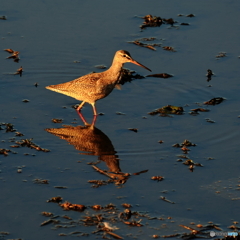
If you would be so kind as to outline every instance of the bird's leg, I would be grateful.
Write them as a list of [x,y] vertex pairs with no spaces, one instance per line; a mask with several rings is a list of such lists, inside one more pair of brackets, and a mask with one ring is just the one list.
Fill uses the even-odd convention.
[[75,110],[80,111],[84,104],[85,104],[84,100],[78,107],[78,108]]
[[95,103],[90,104],[92,105],[93,109],[94,116],[97,116],[98,115],[96,110]]
[[83,116],[81,112],[77,111],[77,112],[79,116],[83,122],[85,126],[91,125],[90,124],[89,125]]
[[94,115],[92,123],[92,126],[94,126],[97,118],[97,115]]

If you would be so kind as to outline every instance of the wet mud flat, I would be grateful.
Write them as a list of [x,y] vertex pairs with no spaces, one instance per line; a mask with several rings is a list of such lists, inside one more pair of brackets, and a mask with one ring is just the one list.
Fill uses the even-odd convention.
[[[93,2],[83,6],[75,2],[70,6],[61,0],[58,12],[54,11],[55,3],[36,3],[27,8],[28,0],[20,5],[15,1],[15,5],[4,4],[0,15],[2,48],[0,53],[2,94],[0,129],[1,143],[0,149],[1,217],[0,239],[60,239],[82,238],[133,239],[171,238],[190,239],[200,238],[211,239],[215,232],[215,239],[233,239],[220,233],[227,232],[239,233],[239,165],[238,161],[239,129],[239,82],[239,58],[238,35],[230,25],[237,16],[236,6],[221,1],[212,3],[220,12],[232,12],[222,26],[218,25],[221,13],[213,15],[204,2],[194,7],[189,0],[179,7],[171,2],[161,6],[162,10],[156,10],[157,2],[147,8],[142,4],[126,3],[124,8],[117,3],[110,3],[108,8]],[[78,101],[46,90],[45,86],[69,81],[93,71],[101,72],[110,66],[112,54],[120,49],[126,49],[137,59],[152,70],[151,75],[132,65],[126,65],[123,70],[123,77],[118,87],[121,91],[113,91],[107,98],[96,102],[100,113],[92,125],[92,106],[86,105],[82,110],[82,114],[90,124],[84,123],[75,111]],[[91,4],[96,4],[97,8],[112,14],[107,16],[94,11],[94,18],[80,13],[75,9],[91,9]],[[224,28],[232,38],[231,44],[225,35],[220,39],[215,37]],[[107,36],[100,33],[104,28]],[[101,27],[108,22],[108,27]]]

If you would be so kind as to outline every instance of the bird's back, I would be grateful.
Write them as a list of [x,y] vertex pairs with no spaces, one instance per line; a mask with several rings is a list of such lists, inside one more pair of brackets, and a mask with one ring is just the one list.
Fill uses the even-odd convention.
[[108,79],[108,76],[103,72],[101,73],[94,73],[88,74],[74,80],[68,82],[55,85],[51,85],[46,87],[47,89],[69,96],[75,98],[75,99],[91,103],[96,101],[106,96],[111,92],[115,85],[111,86],[113,85],[107,83]]

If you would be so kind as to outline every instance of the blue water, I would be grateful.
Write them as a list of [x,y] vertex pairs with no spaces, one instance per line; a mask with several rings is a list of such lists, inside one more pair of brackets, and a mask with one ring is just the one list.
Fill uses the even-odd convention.
[[[81,231],[91,233],[92,229],[80,228],[51,230],[52,225],[39,227],[46,218],[40,215],[42,211],[48,211],[60,216],[66,214],[71,215],[73,219],[79,219],[85,213],[65,212],[56,204],[46,202],[49,198],[60,195],[65,200],[75,203],[89,205],[98,204],[105,205],[111,202],[120,207],[122,203],[127,202],[133,204],[133,211],[148,211],[150,216],[163,217],[164,221],[143,221],[144,226],[141,230],[120,224],[114,224],[121,229],[115,232],[129,240],[135,236],[146,239],[153,234],[163,235],[186,231],[179,224],[188,225],[192,222],[206,224],[211,220],[225,230],[234,221],[239,221],[239,120],[239,58],[240,54],[239,13],[240,4],[235,1],[167,1],[153,1],[149,3],[142,1],[101,2],[95,1],[82,2],[78,1],[1,1],[0,16],[6,15],[7,20],[0,20],[0,38],[2,50],[8,48],[19,51],[20,60],[17,64],[11,59],[6,59],[10,54],[0,50],[1,114],[0,122],[10,122],[25,137],[16,137],[16,140],[30,138],[37,144],[44,148],[51,149],[50,153],[40,152],[27,148],[11,149],[9,140],[16,135],[10,132],[1,131],[1,148],[8,148],[19,153],[6,156],[0,155],[1,213],[0,221],[1,231],[10,232],[5,238],[38,239],[57,239],[60,232]],[[134,59],[145,65],[155,73],[165,73],[174,74],[173,78],[164,79],[151,77],[134,81],[123,85],[121,91],[115,90],[106,98],[97,103],[97,110],[105,114],[97,118],[96,127],[107,136],[120,160],[119,164],[122,172],[131,174],[148,169],[147,173],[131,176],[121,188],[111,184],[94,189],[87,180],[107,178],[94,170],[87,162],[97,162],[99,155],[84,155],[85,151],[77,149],[66,141],[48,133],[43,129],[50,128],[61,128],[62,124],[53,124],[51,118],[63,118],[63,124],[76,126],[82,123],[72,106],[78,102],[72,98],[46,90],[45,86],[69,81],[93,71],[103,71],[93,66],[100,64],[110,67],[114,52],[120,49],[128,50]],[[188,167],[177,161],[182,153],[181,149],[171,147],[176,143],[182,143],[185,138],[198,145],[189,149],[188,157],[194,161],[203,165],[190,172]],[[149,14],[166,18],[172,18],[177,22],[174,27],[164,24],[160,27],[143,29],[138,28],[144,22],[140,17]],[[146,37],[156,37],[156,43],[175,48],[176,52],[168,52],[159,47],[154,52],[127,42]],[[168,104],[182,106],[185,111],[184,115],[168,117],[151,116],[147,113]],[[206,106],[202,103],[215,97],[227,98],[221,104],[214,106]],[[211,110],[192,117],[188,112],[199,106]],[[92,121],[92,107],[86,104],[82,112],[88,121]],[[149,74],[145,69],[129,64],[124,65],[144,76]],[[32,183],[37,178],[49,180],[50,185],[39,185]],[[152,182],[151,177],[157,175],[165,176],[162,182]],[[214,72],[211,82],[206,81],[207,68]],[[21,65],[24,71],[22,77],[13,74]],[[172,204],[159,200],[161,195],[177,204]],[[96,166],[108,170],[107,163],[103,162]],[[218,52],[226,52],[226,57],[217,59]],[[195,14],[193,18],[177,16],[191,14]],[[67,186],[67,189],[58,189],[53,186]],[[181,26],[180,22],[188,22],[190,26]],[[128,128],[138,128],[137,133],[128,130]],[[167,228],[160,228],[161,224],[167,224]],[[173,223],[165,218],[172,216]],[[22,173],[17,173],[18,168],[22,168]],[[116,115],[121,111],[126,115]],[[216,122],[206,122],[207,118]],[[28,98],[28,103],[21,102]]]

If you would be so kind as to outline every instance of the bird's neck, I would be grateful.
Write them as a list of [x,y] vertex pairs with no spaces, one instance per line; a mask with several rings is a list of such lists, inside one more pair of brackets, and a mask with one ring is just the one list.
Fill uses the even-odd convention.
[[110,71],[115,71],[113,70],[117,71],[120,71],[123,65],[123,63],[117,61],[113,61],[113,62],[110,68],[108,68],[112,70]]
[[116,61],[113,61],[112,66],[106,71],[110,77],[111,81],[116,83],[120,80],[121,74],[121,70],[123,66],[123,63],[120,63]]

